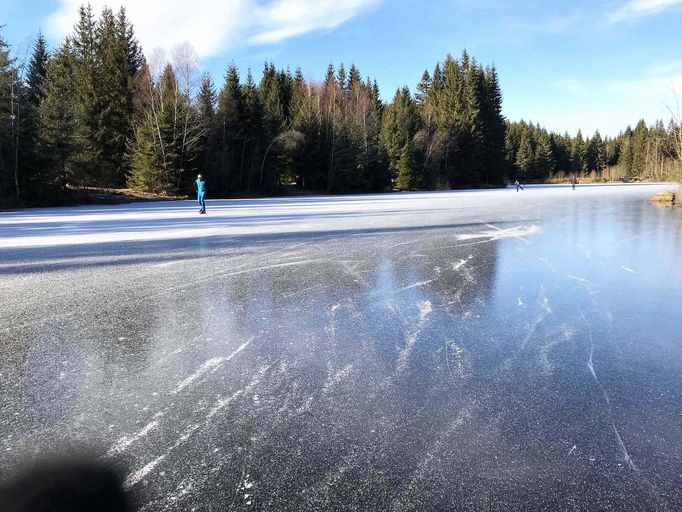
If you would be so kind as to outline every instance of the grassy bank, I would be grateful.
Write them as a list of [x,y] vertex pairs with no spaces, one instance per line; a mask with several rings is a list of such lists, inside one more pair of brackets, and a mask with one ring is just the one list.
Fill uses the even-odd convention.
[[[628,174],[622,166],[611,166],[607,167],[600,172],[594,171],[578,174],[578,180],[582,183],[645,182],[677,182],[682,183],[682,162],[669,160],[656,165],[652,165],[647,173],[634,175]],[[546,181],[548,183],[569,183],[573,174],[565,172],[553,173]]]

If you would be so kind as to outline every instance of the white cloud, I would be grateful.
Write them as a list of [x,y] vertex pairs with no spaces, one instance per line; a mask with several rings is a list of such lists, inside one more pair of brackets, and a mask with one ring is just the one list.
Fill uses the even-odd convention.
[[630,0],[612,16],[612,21],[620,21],[638,18],[658,13],[670,7],[682,4],[682,0]]
[[[134,25],[136,34],[146,52],[158,47],[168,50],[181,42],[190,42],[196,49],[201,59],[220,54],[236,46],[255,46],[282,42],[287,39],[314,31],[333,29],[377,4],[382,0],[271,0],[265,3],[258,0],[136,0],[89,0],[96,15],[106,5],[117,11],[120,6],[125,7],[129,18]],[[47,17],[47,34],[57,39],[71,33],[78,16],[78,9],[84,0],[61,0],[59,9]]]
[[315,30],[336,28],[343,23],[359,14],[363,10],[377,4],[378,0],[279,0],[257,8],[258,30],[250,38],[251,44],[265,44],[274,43]]

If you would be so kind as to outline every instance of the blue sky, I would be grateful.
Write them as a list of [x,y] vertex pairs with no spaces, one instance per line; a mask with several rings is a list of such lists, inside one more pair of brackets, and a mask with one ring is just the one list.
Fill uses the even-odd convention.
[[[667,107],[676,108],[675,90],[682,104],[682,0],[623,0],[589,1],[409,0],[94,0],[90,1],[97,11],[105,3],[113,7],[125,5],[147,56],[160,47],[170,56],[175,45],[188,40],[197,50],[200,69],[209,71],[219,85],[228,63],[233,60],[244,74],[250,65],[257,79],[264,61],[271,60],[279,67],[301,67],[308,79],[321,80],[328,63],[355,63],[363,74],[378,79],[383,98],[389,101],[397,87],[407,85],[413,89],[425,68],[430,70],[449,53],[458,56],[465,47],[479,62],[498,66],[503,94],[503,112],[510,120],[529,119],[555,131],[616,134],[628,124],[634,125],[640,117],[649,122],[670,116]],[[20,60],[39,28],[54,48],[71,29],[80,0],[1,0],[0,23],[5,25],[2,32]]]

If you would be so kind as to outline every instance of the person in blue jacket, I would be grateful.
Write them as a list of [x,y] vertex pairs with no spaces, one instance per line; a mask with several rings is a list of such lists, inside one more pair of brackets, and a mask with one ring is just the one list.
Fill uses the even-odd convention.
[[199,174],[194,184],[195,190],[197,193],[197,199],[200,206],[199,214],[205,214],[206,212],[205,202],[206,184],[201,174]]

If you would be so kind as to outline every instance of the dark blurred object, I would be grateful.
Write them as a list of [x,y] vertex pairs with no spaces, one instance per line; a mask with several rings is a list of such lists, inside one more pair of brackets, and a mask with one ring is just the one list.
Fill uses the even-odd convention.
[[132,511],[129,501],[123,491],[118,474],[111,468],[101,463],[90,460],[51,460],[33,468],[24,471],[12,480],[0,487],[0,512],[79,512],[83,511],[122,512]]

